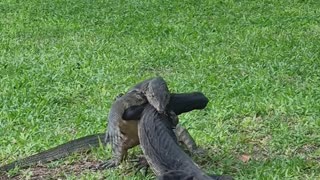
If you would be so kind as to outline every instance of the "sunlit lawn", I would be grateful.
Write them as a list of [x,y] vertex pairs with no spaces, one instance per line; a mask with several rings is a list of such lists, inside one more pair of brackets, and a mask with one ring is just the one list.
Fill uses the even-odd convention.
[[[238,179],[320,179],[320,81],[320,3],[316,1],[275,1],[158,1],[91,1],[87,0],[67,1],[21,1],[5,0],[0,3],[0,160],[2,165],[50,148],[62,143],[82,136],[106,131],[106,119],[111,103],[116,95],[127,90],[136,83],[153,76],[160,75],[164,77],[172,92],[184,92],[201,91],[211,100],[205,110],[193,112],[179,116],[181,123],[188,128],[200,147],[207,149],[208,153],[203,157],[193,157],[207,173],[229,174]],[[75,179],[98,179],[104,177],[118,179],[145,179],[141,173],[134,174],[130,163],[125,163],[117,169],[94,172],[90,168],[78,174],[62,170],[52,178]],[[100,147],[90,154],[76,155],[49,164],[48,169],[73,164],[86,158],[103,161],[111,157],[110,150],[105,151]],[[23,169],[10,172],[11,177],[17,174],[26,179],[32,176],[32,169]],[[140,154],[138,147],[131,156]],[[153,175],[151,171],[146,178],[152,179]]]

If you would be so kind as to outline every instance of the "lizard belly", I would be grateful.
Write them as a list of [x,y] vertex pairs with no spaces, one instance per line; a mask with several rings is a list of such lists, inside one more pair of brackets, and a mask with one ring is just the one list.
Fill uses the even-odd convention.
[[138,121],[133,120],[131,121],[127,121],[121,120],[120,123],[119,127],[120,125],[121,132],[124,138],[124,147],[125,149],[129,149],[140,144],[139,142],[138,131]]

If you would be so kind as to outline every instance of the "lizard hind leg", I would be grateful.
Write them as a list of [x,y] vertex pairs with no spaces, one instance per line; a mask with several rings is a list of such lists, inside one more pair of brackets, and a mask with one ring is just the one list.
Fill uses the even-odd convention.
[[126,159],[127,155],[127,151],[120,149],[116,149],[114,150],[113,151],[113,157],[110,159],[98,165],[98,169],[106,169],[113,168],[119,166],[121,162],[125,159]]
[[[123,138],[121,134],[120,135],[116,135],[112,134],[108,136],[107,135],[107,140],[110,142],[112,150],[112,158],[98,165],[98,169],[106,169],[113,168],[119,166],[122,161],[127,157],[127,149],[124,149],[123,140],[122,140]],[[108,131],[111,132],[113,131]]]

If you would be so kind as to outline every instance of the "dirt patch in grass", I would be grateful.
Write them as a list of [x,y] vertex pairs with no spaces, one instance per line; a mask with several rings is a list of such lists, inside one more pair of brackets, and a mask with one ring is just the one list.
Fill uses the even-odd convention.
[[31,167],[26,170],[18,172],[16,175],[10,176],[7,174],[3,175],[0,175],[0,180],[9,179],[15,180],[24,179],[30,179],[34,180],[39,179],[58,179],[62,178],[63,179],[68,175],[72,174],[76,176],[81,174],[84,171],[96,171],[93,167],[100,163],[98,161],[90,160],[83,160],[85,161],[80,161],[74,162],[71,164],[64,165],[60,165],[57,167],[51,167],[47,165],[44,165],[40,164],[34,167]]

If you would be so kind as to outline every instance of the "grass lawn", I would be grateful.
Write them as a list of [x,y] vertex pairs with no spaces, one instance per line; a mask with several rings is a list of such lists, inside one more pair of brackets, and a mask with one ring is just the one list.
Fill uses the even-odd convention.
[[[132,85],[149,77],[160,75],[164,77],[172,92],[184,92],[201,91],[211,100],[205,110],[193,112],[179,116],[181,123],[186,126],[200,146],[209,151],[204,157],[193,157],[207,173],[229,174],[238,179],[320,179],[320,4],[318,0],[303,0],[281,1],[274,0],[258,1],[231,0],[225,1],[121,1],[58,0],[46,1],[31,0],[23,2],[11,0],[1,0],[0,6],[0,164],[3,165],[17,159],[25,157],[82,136],[105,131],[108,112],[113,100],[116,95],[129,89]],[[145,179],[141,173],[134,174],[130,163],[124,163],[117,169],[96,172],[88,169],[73,171],[67,168],[110,158],[110,149],[96,148],[89,154],[73,155],[64,159],[47,164],[45,168],[57,171],[50,175],[54,178],[71,179],[100,179],[106,177],[110,179]],[[33,169],[17,169],[8,173],[12,177],[17,174],[23,179],[27,179],[35,175]],[[139,148],[134,148],[129,158],[140,153]],[[149,173],[146,179],[153,179],[153,174]]]

